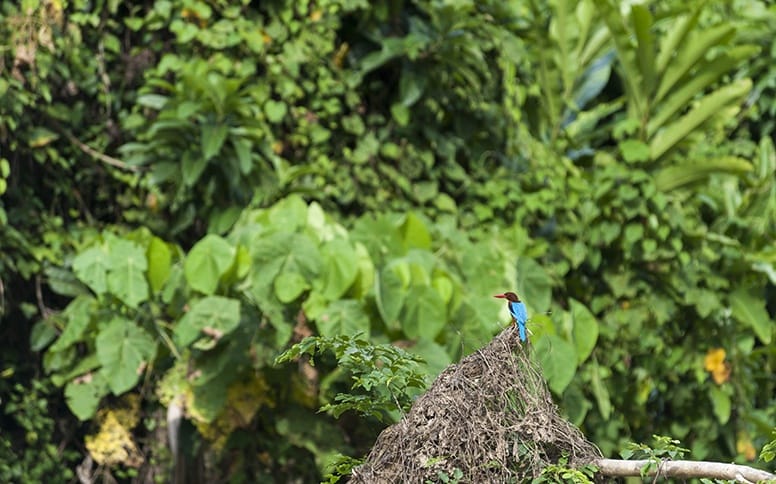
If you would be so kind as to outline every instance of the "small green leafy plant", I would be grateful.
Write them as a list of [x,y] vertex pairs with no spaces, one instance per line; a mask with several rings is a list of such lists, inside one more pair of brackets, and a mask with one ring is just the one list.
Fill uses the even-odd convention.
[[371,416],[383,421],[386,415],[392,412],[408,410],[412,403],[414,394],[413,389],[423,389],[426,385],[425,374],[418,365],[424,360],[397,347],[387,344],[374,345],[360,338],[360,335],[350,336],[342,335],[335,337],[308,337],[280,355],[276,360],[278,364],[288,362],[299,358],[304,355],[309,355],[311,364],[315,355],[327,352],[333,352],[338,362],[338,368],[350,374],[353,382],[349,393],[338,393],[334,398],[334,403],[327,403],[319,410],[330,412],[337,418],[346,410],[353,410],[362,415]]
[[572,468],[568,466],[568,456],[564,455],[559,459],[557,464],[553,464],[549,465],[543,469],[541,475],[532,481],[533,484],[550,483],[562,483],[585,484],[592,483],[594,475],[597,470],[596,466],[588,465],[578,468]]
[[771,441],[765,444],[762,449],[760,455],[760,459],[766,462],[770,462],[772,460],[776,457],[776,428],[772,433],[775,438]]
[[682,456],[690,450],[679,446],[680,441],[666,436],[653,435],[654,443],[654,447],[650,447],[645,444],[635,443],[629,443],[624,450],[620,452],[621,457],[627,460],[632,458],[637,459],[646,459],[648,462],[641,470],[642,477],[646,476],[649,472],[656,469],[662,460],[671,460],[684,457]]

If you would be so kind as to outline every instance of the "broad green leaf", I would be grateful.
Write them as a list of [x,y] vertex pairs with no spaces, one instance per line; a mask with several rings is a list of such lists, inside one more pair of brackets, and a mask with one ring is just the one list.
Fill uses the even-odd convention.
[[452,298],[454,290],[453,284],[449,277],[440,275],[433,277],[432,281],[432,285],[438,293],[445,304],[449,304]]
[[545,313],[541,314],[535,314],[529,317],[528,324],[529,333],[536,339],[540,339],[544,335],[557,335],[557,330],[555,324],[548,314]]
[[631,7],[631,19],[637,43],[636,57],[638,62],[643,84],[645,94],[649,95],[654,92],[655,88],[656,71],[655,66],[655,41],[651,30],[653,22],[652,16],[647,6],[643,4],[633,4]]
[[50,344],[57,336],[59,334],[57,329],[50,321],[42,320],[34,324],[30,332],[30,350],[37,352],[42,350]]
[[[277,298],[274,282],[276,277],[282,272],[295,272],[303,276],[306,281],[311,281],[318,274],[320,267],[320,257],[317,246],[308,234],[288,232],[284,231],[261,235],[248,245],[253,257],[252,273],[249,277],[251,284],[250,289],[250,295],[276,331],[276,345],[284,345],[291,336],[292,323],[285,318],[283,305]],[[312,298],[316,294],[314,290],[308,298]]]
[[620,142],[619,145],[620,151],[624,160],[629,163],[648,161],[650,158],[650,154],[649,147],[644,143],[638,140],[632,139],[628,139]]
[[406,351],[419,356],[424,360],[429,373],[436,376],[452,363],[451,357],[445,349],[445,348],[432,340],[428,339],[421,339],[415,344],[410,346]]
[[269,211],[269,218],[273,226],[288,232],[292,232],[298,228],[306,225],[308,217],[308,206],[300,196],[296,195],[291,195],[276,203]]
[[407,126],[410,122],[411,113],[409,108],[399,103],[395,103],[391,105],[390,109],[392,117],[396,122],[399,126],[403,127]]
[[149,288],[145,273],[148,267],[148,263],[145,250],[137,243],[125,239],[111,238],[108,241],[108,264],[110,269],[107,276],[107,282],[108,290],[128,306],[134,308],[149,298]]
[[517,262],[517,291],[519,295],[528,307],[532,309],[534,313],[545,313],[550,307],[552,287],[552,282],[549,276],[543,268],[533,259],[526,257],[520,257]]
[[446,343],[451,355],[465,355],[480,348],[489,342],[495,332],[507,326],[506,321],[496,321],[491,303],[493,299],[489,296],[473,297],[466,298],[457,308],[450,318],[450,324],[456,329],[454,334],[450,334],[450,338]]
[[49,350],[53,352],[62,351],[74,344],[82,341],[83,336],[91,321],[91,317],[96,311],[96,306],[94,298],[90,296],[79,296],[68,304],[62,315],[65,325],[64,329],[59,337]]
[[252,243],[249,248],[252,252],[254,265],[253,270],[256,276],[253,280],[263,285],[270,285],[276,276],[282,271],[298,272],[308,280],[314,279],[320,272],[321,256],[316,243],[310,236],[304,233],[296,233],[278,232],[265,236],[261,236]]
[[190,310],[176,324],[173,333],[173,339],[179,347],[187,346],[199,338],[203,329],[208,328],[221,332],[225,335],[230,333],[236,329],[240,322],[240,304],[238,300],[217,296],[209,296],[193,303]]
[[383,268],[375,279],[375,294],[378,310],[385,324],[392,329],[398,329],[396,322],[398,318],[405,301],[407,285],[404,284],[399,274],[395,269],[396,265],[387,267]]
[[233,205],[221,208],[213,208],[208,219],[208,233],[213,234],[223,234],[231,228],[239,217],[242,211],[241,207]]
[[109,388],[107,383],[100,373],[90,373],[79,378],[78,380],[69,382],[65,388],[65,395],[67,404],[70,409],[77,418],[82,421],[88,420],[94,416],[97,410],[99,403],[103,396],[108,394]]
[[147,107],[158,111],[163,109],[169,100],[169,97],[163,95],[157,94],[145,94],[137,97],[136,102],[139,106]]
[[98,295],[104,294],[107,290],[107,274],[108,264],[107,257],[108,253],[105,247],[98,245],[78,254],[73,260],[73,269],[77,277]]
[[171,269],[172,253],[169,247],[164,241],[157,237],[153,237],[148,245],[147,252],[148,266],[148,279],[152,290],[155,294],[162,289],[169,276]]
[[406,107],[410,107],[416,103],[424,93],[428,77],[424,74],[420,74],[414,70],[408,69],[403,69],[400,77],[399,86],[399,98],[401,103]]
[[285,304],[292,302],[298,298],[303,292],[309,288],[309,285],[306,279],[300,274],[296,272],[282,272],[277,277],[274,282],[275,293],[279,301]]
[[611,414],[612,406],[610,396],[607,388],[601,376],[601,370],[597,362],[592,363],[592,368],[591,387],[598,406],[599,411],[604,420],[608,420]]
[[114,317],[97,335],[95,342],[97,356],[102,366],[100,371],[114,395],[120,395],[131,389],[136,385],[143,373],[144,369],[154,357],[156,353],[156,344],[154,338],[145,330],[132,321],[121,317]]
[[268,100],[264,106],[264,111],[266,115],[269,122],[274,123],[278,123],[283,120],[286,115],[287,111],[287,106],[283,101]]
[[339,298],[346,293],[353,284],[356,278],[358,271],[358,261],[356,253],[351,244],[346,240],[342,238],[336,238],[324,244],[321,250],[323,260],[322,261],[323,266],[321,270],[322,288],[322,295],[331,301]]
[[361,75],[365,75],[375,69],[380,67],[395,57],[405,54],[409,45],[413,42],[417,42],[419,40],[409,36],[401,38],[399,37],[393,38],[389,37],[382,40],[381,45],[381,50],[372,52],[364,56],[359,62]]
[[353,293],[355,298],[360,299],[370,292],[374,286],[376,277],[376,272],[374,263],[367,249],[362,243],[358,242],[355,246],[356,257],[358,270]]
[[214,294],[218,286],[220,278],[231,266],[235,259],[236,249],[222,237],[210,234],[206,236],[194,245],[185,260],[184,269],[187,282],[194,289],[207,295]]
[[[573,99],[574,105],[580,108],[586,107],[590,101],[596,98],[603,90],[609,82],[611,76],[612,66],[614,55],[598,59],[585,71],[582,77],[576,81],[578,85],[573,94]],[[567,129],[576,123],[580,125],[574,128],[578,131],[581,131],[580,127],[587,124],[586,116],[590,120],[603,118],[610,110],[606,107],[608,103],[601,103],[592,111],[582,112],[577,115],[577,121],[566,126]],[[602,113],[598,116],[590,115],[600,109]],[[615,104],[616,108],[620,108],[619,104]]]
[[220,152],[228,134],[228,126],[221,124],[203,124],[201,127],[201,143],[202,155],[205,161],[208,161]]
[[182,267],[177,264],[172,267],[169,276],[161,291],[161,300],[166,304],[172,304],[175,298],[179,298],[188,297],[183,295],[186,287],[185,278]]
[[544,375],[551,390],[560,396],[576,374],[577,356],[574,347],[567,341],[557,336],[548,335],[537,340],[534,345],[534,353],[538,358],[542,367]]
[[647,127],[647,137],[650,138],[670,119],[677,113],[687,108],[689,102],[701,93],[708,87],[719,80],[723,75],[729,72],[744,60],[750,58],[760,50],[757,46],[738,46],[731,49],[709,61],[703,61],[688,80],[679,84],[664,101],[657,104],[656,110],[649,120]]
[[320,334],[325,337],[332,337],[340,335],[347,335],[351,336],[359,332],[368,334],[370,327],[370,321],[360,302],[352,299],[336,300],[330,304],[316,320],[316,326]]
[[218,418],[227,403],[228,380],[224,378],[214,378],[202,383],[198,378],[192,386],[192,401],[188,410],[201,422],[211,423]]
[[753,168],[750,162],[742,158],[731,156],[726,156],[722,157],[712,158],[699,161],[690,161],[664,168],[658,171],[655,177],[655,186],[659,191],[667,192],[706,180],[711,175],[723,173],[734,174],[743,174],[752,171]]
[[235,136],[231,136],[231,141],[236,153],[240,171],[244,175],[248,175],[253,170],[252,147],[250,140]]
[[570,310],[573,323],[572,333],[578,359],[578,364],[584,362],[592,352],[596,344],[599,332],[598,323],[595,317],[584,304],[574,299],[570,299]]
[[[67,365],[60,365],[57,371],[67,369],[61,373],[55,373],[51,375],[51,379],[54,384],[61,387],[75,378],[80,377],[98,369],[101,365],[97,357],[96,353],[91,353],[85,356],[79,356],[75,361],[70,360]],[[45,369],[50,372],[50,366]],[[71,348],[74,352],[78,350]],[[51,355],[49,351],[46,356]]]
[[402,328],[409,339],[426,339],[433,340],[447,324],[447,313],[444,301],[434,289],[428,286],[414,287],[407,295],[402,318]]
[[733,36],[735,30],[731,23],[724,23],[719,25],[707,28],[701,31],[697,31],[690,35],[687,42],[683,43],[673,60],[667,66],[661,80],[660,85],[653,101],[657,104],[669,92],[675,87],[676,83],[690,71],[702,57],[715,47],[728,42]]
[[650,144],[651,159],[656,160],[722,109],[730,105],[740,103],[752,88],[752,79],[745,78],[736,81],[717,90],[703,98],[685,115],[656,133]]
[[41,148],[55,141],[59,138],[58,134],[43,127],[34,127],[27,137],[29,146],[32,148]]
[[562,399],[559,405],[563,410],[565,416],[574,426],[581,426],[588,413],[593,407],[592,403],[586,396],[578,384],[574,384],[567,387],[563,394]]
[[[326,310],[330,303],[330,301],[323,297],[313,288],[303,302],[302,307],[307,318],[314,320],[318,319],[322,313]],[[287,322],[285,326],[290,326]]]
[[774,323],[770,318],[765,307],[765,300],[760,297],[753,296],[750,291],[744,288],[740,288],[729,295],[732,313],[734,318],[752,328],[759,339],[766,345],[770,344],[774,328]]
[[[43,269],[47,284],[51,290],[57,294],[71,298],[83,295],[92,295],[96,292],[92,290],[79,280],[74,271],[50,265]],[[0,224],[3,224],[2,217],[2,209],[0,209]]]
[[642,86],[642,75],[637,57],[637,53],[633,46],[632,35],[625,27],[626,23],[622,16],[620,8],[616,3],[609,0],[596,0],[595,5],[612,36],[616,49],[620,66],[624,73],[621,77],[624,82],[630,98],[634,103],[638,113],[644,113],[648,93],[644,92]]
[[715,385],[709,388],[709,396],[711,400],[714,414],[722,425],[724,425],[728,422],[731,415],[732,405],[730,397],[719,387]]
[[[187,150],[181,155],[180,174],[182,177],[183,184],[187,187],[192,187],[196,185],[208,164],[207,160],[196,152],[191,150]],[[175,176],[179,175],[176,171]]]
[[431,236],[425,222],[417,215],[413,212],[409,212],[406,216],[403,224],[400,229],[403,237],[406,249],[418,248],[427,250],[431,248]]
[[680,45],[685,43],[685,38],[690,31],[697,25],[701,10],[700,6],[696,6],[691,15],[677,17],[669,28],[668,34],[661,36],[660,49],[656,61],[656,68],[659,75],[662,75],[680,48]]

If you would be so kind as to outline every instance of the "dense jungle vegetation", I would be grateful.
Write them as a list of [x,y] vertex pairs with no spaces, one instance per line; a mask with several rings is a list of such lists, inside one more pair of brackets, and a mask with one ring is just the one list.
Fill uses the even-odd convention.
[[[21,0],[0,7],[0,482],[59,482],[95,477],[110,482],[169,482],[174,468],[190,482],[316,482],[353,464],[444,367],[481,346],[509,323],[505,307],[491,295],[515,289],[529,306],[532,349],[564,414],[610,457],[632,442],[649,442],[653,433],[680,440],[691,458],[738,462],[767,468],[776,417],[776,265],[776,7],[764,0],[619,2],[614,0],[303,0],[299,1],[151,0],[145,1]],[[310,335],[319,337],[277,360],[283,352]]]

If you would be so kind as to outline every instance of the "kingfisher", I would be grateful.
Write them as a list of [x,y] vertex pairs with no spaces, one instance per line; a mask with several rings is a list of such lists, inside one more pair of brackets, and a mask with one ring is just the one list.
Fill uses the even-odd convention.
[[507,299],[508,307],[512,319],[513,325],[518,327],[520,341],[523,342],[527,341],[526,325],[527,321],[527,312],[525,304],[520,299],[516,293],[512,292],[507,292],[502,294],[496,295],[493,297],[498,298]]

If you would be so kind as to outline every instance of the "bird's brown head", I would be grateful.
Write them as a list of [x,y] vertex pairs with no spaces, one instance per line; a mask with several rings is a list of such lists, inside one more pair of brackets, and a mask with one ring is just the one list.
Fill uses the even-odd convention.
[[501,294],[493,296],[496,298],[501,298],[506,299],[511,302],[520,302],[520,300],[516,293],[512,292],[508,292]]

